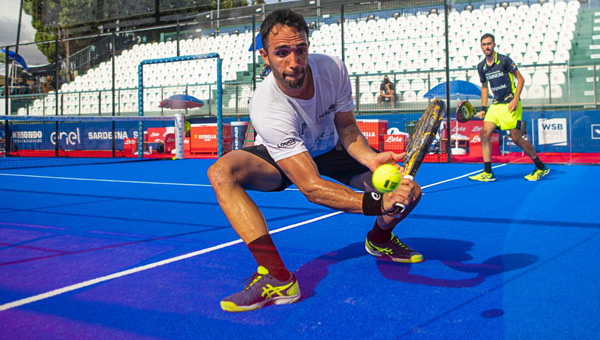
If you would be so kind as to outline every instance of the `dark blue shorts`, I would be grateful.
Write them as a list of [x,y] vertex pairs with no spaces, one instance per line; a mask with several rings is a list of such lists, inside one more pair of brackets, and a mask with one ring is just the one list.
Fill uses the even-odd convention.
[[[350,186],[350,181],[354,176],[362,174],[370,170],[351,157],[343,147],[339,146],[331,150],[313,158],[316,164],[319,172],[322,176],[326,176],[344,184]],[[282,182],[281,186],[273,191],[281,191],[293,184],[291,180],[287,177],[283,171],[272,158],[264,145],[256,145],[240,149],[251,153],[263,159],[276,168],[280,173],[282,177]]]

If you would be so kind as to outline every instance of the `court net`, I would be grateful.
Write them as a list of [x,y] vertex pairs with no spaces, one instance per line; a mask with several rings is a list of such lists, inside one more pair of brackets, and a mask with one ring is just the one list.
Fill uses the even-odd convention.
[[145,160],[183,158],[183,142],[184,136],[183,115],[150,117],[142,116],[112,117],[82,116],[0,116],[0,169],[7,169],[120,162]]

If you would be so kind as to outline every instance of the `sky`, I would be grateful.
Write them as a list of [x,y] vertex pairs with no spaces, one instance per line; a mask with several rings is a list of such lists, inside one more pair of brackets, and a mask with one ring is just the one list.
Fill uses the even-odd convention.
[[[16,41],[18,21],[20,4],[20,0],[0,0],[0,8],[3,8],[0,12],[0,46],[15,45]],[[23,13],[22,19],[21,36],[20,42],[30,42],[34,41],[35,31],[31,24],[31,16]]]
[[[0,0],[0,8],[2,9],[0,12],[0,47],[10,46],[16,44],[20,4],[20,0]],[[34,42],[35,38],[35,29],[32,27],[31,22],[32,18],[23,12],[21,30],[20,43]],[[35,48],[29,47],[25,56],[20,50],[19,54],[25,58],[26,63],[30,66],[47,64],[47,60],[45,56]]]

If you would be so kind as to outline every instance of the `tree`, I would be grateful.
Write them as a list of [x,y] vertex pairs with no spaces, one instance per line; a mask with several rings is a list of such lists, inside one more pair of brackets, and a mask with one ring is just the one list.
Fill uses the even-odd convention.
[[245,0],[221,0],[220,8],[223,9],[228,9],[240,7],[244,7],[248,5],[247,1]]
[[[59,59],[69,58],[72,53],[90,45],[92,40],[67,40],[79,36],[100,33],[100,26],[110,21],[113,25],[117,21],[127,22],[125,27],[135,26],[136,18],[150,18],[156,11],[156,0],[137,0],[133,1],[125,0],[23,0],[23,10],[32,17],[32,25],[36,30],[35,39],[38,48],[46,57],[49,63],[54,63],[56,54],[54,40],[59,39]],[[217,0],[160,0],[159,13],[194,13],[217,8]],[[220,0],[220,9],[247,6],[248,0]],[[78,28],[81,33],[77,33],[73,28]],[[65,66],[71,67],[68,61]],[[258,3],[265,2],[259,0]]]
[[[93,18],[96,0],[24,0],[23,10],[32,17],[32,26],[36,29],[35,42],[44,42],[36,45],[38,48],[46,57],[49,63],[54,63],[56,54],[54,40],[59,39],[60,41],[58,53],[60,57],[69,57],[72,49],[79,49],[85,45],[81,42],[64,40],[70,38],[69,30],[65,28],[82,23],[93,22]],[[97,32],[97,28],[91,30]]]

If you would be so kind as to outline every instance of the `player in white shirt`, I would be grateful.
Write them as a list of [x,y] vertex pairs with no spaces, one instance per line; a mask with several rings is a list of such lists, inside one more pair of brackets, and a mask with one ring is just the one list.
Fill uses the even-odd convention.
[[[221,309],[234,312],[256,309],[268,304],[283,304],[295,302],[301,297],[296,276],[285,267],[269,234],[265,219],[245,190],[280,191],[294,183],[309,201],[341,211],[377,216],[373,229],[367,233],[365,245],[367,251],[374,256],[386,256],[397,262],[415,263],[423,260],[422,255],[407,246],[392,234],[392,229],[413,210],[420,200],[421,190],[417,183],[406,180],[392,193],[376,194],[371,182],[372,172],[381,164],[401,162],[404,155],[391,152],[378,153],[370,147],[356,124],[350,81],[344,63],[337,58],[320,54],[309,55],[308,26],[301,15],[286,8],[270,13],[259,28],[264,45],[260,52],[266,64],[270,65],[272,72],[256,90],[249,107],[250,117],[257,134],[255,146],[233,151],[220,158],[207,172],[220,206],[232,226],[248,247],[258,264],[258,269],[244,290],[221,300]],[[408,206],[403,214],[397,214],[394,206],[397,202]],[[323,175],[365,192],[357,192],[344,185],[328,180]]]

